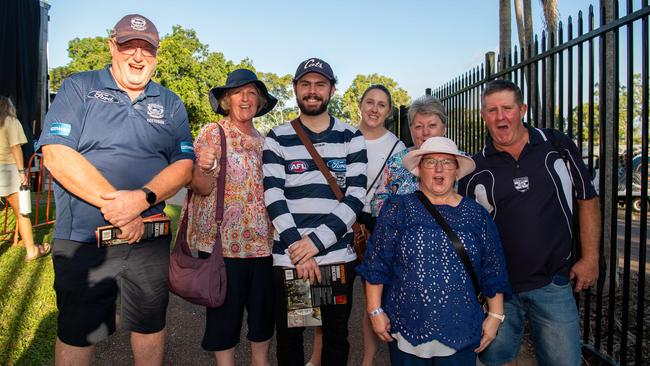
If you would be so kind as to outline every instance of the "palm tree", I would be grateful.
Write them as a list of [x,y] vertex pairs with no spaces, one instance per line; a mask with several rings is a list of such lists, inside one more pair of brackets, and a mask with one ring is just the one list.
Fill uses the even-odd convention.
[[[521,57],[520,60],[523,61],[529,58],[533,50],[533,26],[531,2],[530,0],[523,0],[514,0],[516,21],[520,52]],[[528,87],[527,89],[530,96],[529,108],[534,111],[538,103],[537,85],[536,80],[533,76],[536,75],[535,66],[534,64],[529,66],[529,72],[524,73]]]
[[510,55],[511,45],[511,11],[510,0],[499,0],[499,51],[497,65],[499,71],[500,71],[506,68],[506,61]]

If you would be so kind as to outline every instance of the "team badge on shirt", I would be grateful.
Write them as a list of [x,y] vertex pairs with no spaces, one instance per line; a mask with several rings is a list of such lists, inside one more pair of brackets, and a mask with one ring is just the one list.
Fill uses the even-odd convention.
[[513,179],[514,188],[518,191],[522,192],[526,192],[529,188],[529,180],[527,176],[523,177],[519,177]]
[[162,119],[164,116],[164,107],[161,105],[156,103],[152,103],[147,105],[147,113],[149,117],[156,119]]

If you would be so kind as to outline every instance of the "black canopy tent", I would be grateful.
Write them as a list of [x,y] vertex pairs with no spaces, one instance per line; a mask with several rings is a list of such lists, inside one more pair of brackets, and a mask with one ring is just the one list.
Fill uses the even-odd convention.
[[23,146],[23,151],[26,161],[34,151],[32,142],[39,136],[34,136],[33,126],[40,130],[41,119],[44,114],[42,99],[42,92],[39,88],[39,79],[46,68],[43,50],[41,46],[44,34],[41,22],[41,4],[39,0],[2,0],[0,4],[0,95],[11,97],[16,106],[18,117],[23,126],[26,137],[29,142]]

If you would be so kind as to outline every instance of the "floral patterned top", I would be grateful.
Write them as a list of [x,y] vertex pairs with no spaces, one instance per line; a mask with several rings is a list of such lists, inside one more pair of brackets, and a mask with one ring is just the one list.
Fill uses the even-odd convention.
[[[226,146],[227,156],[226,186],[224,196],[224,214],[221,229],[223,256],[229,258],[250,258],[271,256],[272,231],[264,203],[264,196],[262,162],[262,154],[264,138],[256,130],[257,136],[251,136],[242,132],[228,120],[218,122],[224,129],[227,142]],[[212,252],[216,230],[215,220],[216,212],[217,190],[216,186],[207,197],[194,194],[188,207],[188,241],[191,248],[207,252]],[[219,129],[216,123],[210,123],[203,127],[194,144],[195,153],[198,159],[203,149],[209,144],[219,147],[221,138]],[[220,167],[211,172],[216,182]],[[217,154],[217,162],[221,153],[219,148]]]
[[379,185],[370,203],[371,209],[371,213],[373,217],[378,217],[384,202],[392,195],[400,195],[412,193],[419,189],[419,183],[417,177],[403,167],[402,160],[412,148],[408,148],[393,154],[388,160],[385,166],[382,175],[383,183]]

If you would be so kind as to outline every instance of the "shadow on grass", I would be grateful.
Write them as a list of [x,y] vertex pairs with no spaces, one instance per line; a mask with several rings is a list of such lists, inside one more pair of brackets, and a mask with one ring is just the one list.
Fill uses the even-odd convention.
[[16,361],[15,365],[19,366],[42,365],[48,365],[53,364],[54,358],[54,348],[56,336],[57,322],[57,312],[53,311],[48,314],[40,323],[31,343],[22,353],[20,358]]
[[0,305],[6,302],[6,297],[11,293],[10,288],[16,281],[25,264],[22,250],[19,249],[20,255],[16,255],[11,261],[5,257],[10,256],[15,252],[9,250],[12,246],[9,242],[4,244],[0,245],[0,263],[2,263],[2,272],[10,274],[5,278],[0,280]]
[[2,296],[0,299],[0,305],[7,302],[6,296],[10,296],[14,291],[11,291],[6,287],[16,282],[16,278],[20,275],[29,277],[29,284],[23,289],[17,289],[16,291],[20,291],[25,296],[17,303],[17,309],[13,309],[14,311],[13,319],[8,321],[9,325],[7,331],[8,336],[6,341],[0,347],[0,364],[4,365],[8,365],[12,363],[11,356],[12,352],[20,341],[20,329],[29,306],[35,302],[34,296],[39,292],[35,290],[39,283],[46,267],[45,263],[41,260],[35,263],[34,269],[31,270],[23,261],[22,255],[18,255],[14,260],[12,264],[13,270],[10,277],[11,281],[5,281],[0,288],[2,292]]

